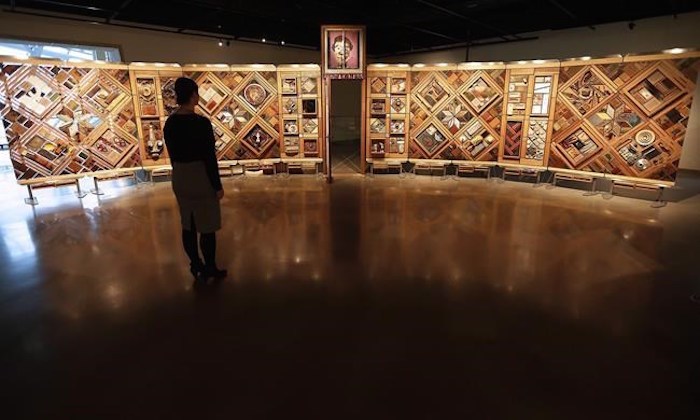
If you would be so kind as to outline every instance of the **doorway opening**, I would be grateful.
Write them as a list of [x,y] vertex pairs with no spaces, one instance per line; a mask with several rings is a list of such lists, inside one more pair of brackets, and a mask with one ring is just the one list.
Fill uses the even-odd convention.
[[331,166],[333,175],[360,174],[362,166],[361,161],[361,132],[362,126],[361,122],[362,104],[362,80],[333,80],[331,84],[330,107],[330,130],[329,134]]

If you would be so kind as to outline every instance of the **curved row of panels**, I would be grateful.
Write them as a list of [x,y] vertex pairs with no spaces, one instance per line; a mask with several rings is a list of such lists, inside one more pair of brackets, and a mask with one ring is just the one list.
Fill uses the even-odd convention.
[[693,52],[675,54],[631,55],[596,59],[523,61],[512,63],[477,63],[418,65],[372,65],[368,67],[368,82],[366,136],[366,154],[372,159],[425,159],[512,164],[536,168],[554,168],[674,183],[690,115],[690,110],[700,65],[700,54]]
[[[676,50],[669,53],[555,60],[447,64],[376,64],[368,65],[364,107],[365,155],[375,159],[440,159],[453,161],[496,162],[558,168],[673,182],[677,171],[700,63],[700,53]],[[164,120],[176,107],[172,83],[180,76],[193,77],[200,85],[200,112],[210,118],[216,135],[217,158],[224,161],[268,158],[317,159],[324,156],[321,69],[317,64],[265,65],[134,63],[129,64],[0,58],[0,112],[10,144],[12,159],[18,181],[48,179],[60,176],[163,165],[169,163],[162,136]]]

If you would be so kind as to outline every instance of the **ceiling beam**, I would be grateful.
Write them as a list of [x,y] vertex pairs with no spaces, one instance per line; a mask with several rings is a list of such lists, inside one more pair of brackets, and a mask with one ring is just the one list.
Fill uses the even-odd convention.
[[[194,36],[211,39],[219,40],[224,39],[236,40],[238,42],[261,44],[259,40],[252,39],[247,37],[223,37],[219,34],[207,33],[204,31],[190,31],[186,29],[156,25],[134,22],[133,23],[116,21],[108,23],[104,22],[98,24],[117,27],[157,32],[174,34],[175,33],[185,33],[190,36]],[[6,12],[21,15],[33,16],[66,20],[71,21],[87,23],[97,23],[92,18],[82,15],[71,15],[63,13],[43,11],[36,11],[37,9],[19,7],[15,11],[9,10],[5,10]],[[312,45],[297,44],[292,42],[287,42],[285,46],[294,48],[317,51],[319,47]]]
[[560,3],[559,1],[555,0],[548,0],[550,4],[551,4],[568,16],[573,20],[577,22],[579,20],[577,16],[571,11]]
[[112,20],[116,19],[121,12],[132,3],[133,0],[124,0],[119,7],[107,20],[108,23]]
[[[384,22],[388,26],[397,26],[433,36],[455,42],[464,42],[464,39],[455,38],[455,37],[420,27],[415,25],[411,25],[395,21],[389,21],[388,23],[384,17],[374,19],[370,16],[365,17],[365,23],[369,25],[380,25]],[[321,6],[347,14],[355,13],[357,10],[338,6],[337,3],[313,1],[317,5]]]
[[398,24],[398,26],[409,29],[419,32],[431,35],[437,37],[453,41],[459,42],[463,42],[465,40],[457,38],[444,34],[426,29],[412,25],[402,24]]
[[466,47],[471,48],[484,46],[520,42],[540,39],[536,36],[526,36],[518,39],[485,41],[481,42],[463,42],[458,44],[446,45],[432,47],[418,48],[402,51],[370,55],[369,58],[377,59],[407,55],[426,52],[432,52],[449,50],[462,48]]
[[466,21],[474,25],[481,26],[481,27],[498,33],[500,38],[505,41],[509,41],[511,40],[506,36],[510,36],[516,39],[520,38],[518,35],[510,33],[504,30],[493,25],[488,24],[454,11],[445,7],[438,5],[426,0],[415,0],[419,3],[449,15]]
[[95,6],[89,6],[59,1],[49,0],[32,0],[32,2],[36,3],[56,6],[61,7],[71,8],[89,11],[94,12],[114,13],[113,10],[103,8]]
[[[575,22],[579,24],[580,24],[580,20],[578,16],[573,12],[560,3],[558,0],[548,0],[550,4],[551,4],[565,14]],[[595,26],[588,24],[590,25],[587,25],[590,29],[595,30]]]

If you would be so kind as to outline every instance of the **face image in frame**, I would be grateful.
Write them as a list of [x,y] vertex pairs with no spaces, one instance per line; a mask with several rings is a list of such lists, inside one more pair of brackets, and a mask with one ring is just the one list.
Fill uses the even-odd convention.
[[360,61],[359,57],[360,47],[359,43],[360,39],[359,30],[336,30],[327,32],[328,58],[328,69],[360,69]]

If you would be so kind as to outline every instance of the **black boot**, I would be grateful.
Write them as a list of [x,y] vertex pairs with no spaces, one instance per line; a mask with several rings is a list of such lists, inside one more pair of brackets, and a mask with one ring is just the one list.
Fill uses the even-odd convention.
[[190,264],[190,271],[193,276],[195,280],[199,280],[203,278],[204,277],[205,267],[202,261],[198,260]]
[[209,266],[205,267],[202,273],[202,277],[208,278],[221,279],[225,278],[228,274],[227,270],[221,270],[214,266],[212,267]]
[[200,234],[200,244],[206,265],[205,266],[203,276],[208,277],[212,277],[216,279],[221,279],[227,277],[227,271],[218,269],[216,266],[215,258],[216,254],[216,239],[214,233]]

